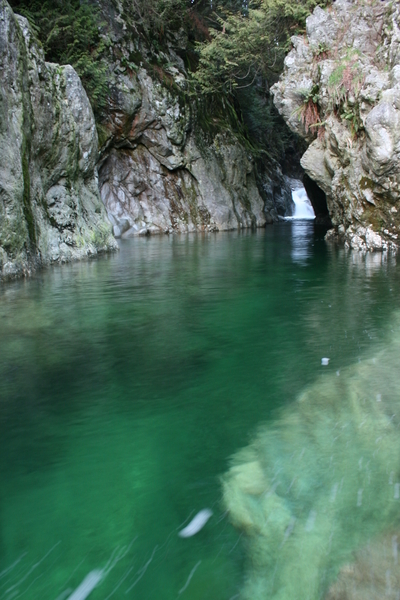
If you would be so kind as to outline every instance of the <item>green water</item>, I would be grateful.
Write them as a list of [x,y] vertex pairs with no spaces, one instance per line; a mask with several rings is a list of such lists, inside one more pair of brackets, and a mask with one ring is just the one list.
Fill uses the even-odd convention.
[[[231,456],[251,442],[260,423],[274,423],[304,389],[384,348],[395,310],[399,307],[400,273],[394,260],[377,254],[364,257],[325,246],[322,232],[309,222],[291,222],[254,232],[144,238],[121,242],[121,253],[90,262],[46,270],[32,279],[0,287],[0,599],[66,599],[92,570],[104,569],[102,581],[89,597],[94,600],[107,598],[221,600],[238,597],[248,571],[247,546],[241,533],[230,524],[222,499],[221,476],[228,471]],[[211,508],[214,514],[199,534],[183,540],[176,534],[200,509]],[[330,357],[329,367],[321,367],[321,357]]]

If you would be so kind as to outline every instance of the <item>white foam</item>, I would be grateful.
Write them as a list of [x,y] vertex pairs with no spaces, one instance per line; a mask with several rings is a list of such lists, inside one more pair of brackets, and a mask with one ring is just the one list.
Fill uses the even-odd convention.
[[308,219],[310,220],[315,219],[315,214],[312,206],[304,187],[300,187],[292,191],[292,196],[295,207],[294,214],[290,217],[286,217],[289,219]]

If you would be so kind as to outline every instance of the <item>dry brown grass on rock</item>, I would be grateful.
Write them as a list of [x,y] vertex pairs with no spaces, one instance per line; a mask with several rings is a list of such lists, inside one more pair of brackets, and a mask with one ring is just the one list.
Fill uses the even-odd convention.
[[303,123],[305,128],[305,132],[308,133],[310,129],[314,129],[317,124],[321,123],[318,107],[310,97],[307,103],[304,107],[301,115],[301,119]]

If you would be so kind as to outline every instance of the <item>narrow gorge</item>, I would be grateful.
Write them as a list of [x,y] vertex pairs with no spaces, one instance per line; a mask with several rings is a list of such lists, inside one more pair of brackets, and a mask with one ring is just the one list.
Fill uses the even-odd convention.
[[0,0],[0,600],[11,600],[355,600],[400,600],[400,310],[399,236],[400,232],[400,3],[392,0],[111,0]]

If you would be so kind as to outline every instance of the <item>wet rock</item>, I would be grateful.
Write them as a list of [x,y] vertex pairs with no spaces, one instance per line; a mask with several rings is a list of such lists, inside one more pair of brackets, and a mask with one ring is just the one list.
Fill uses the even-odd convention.
[[[330,585],[340,576],[328,595],[328,599],[397,598],[399,569],[397,563],[397,549],[389,536],[380,541],[380,536],[397,522],[400,511],[400,448],[398,408],[400,385],[398,376],[400,340],[399,329],[400,317],[397,313],[391,321],[392,330],[380,352],[338,372],[326,372],[275,415],[274,421],[260,426],[252,442],[232,457],[230,468],[223,478],[223,500],[231,522],[243,535],[248,558],[241,597],[254,600],[292,598],[298,600],[316,600],[325,596]],[[349,577],[345,565],[350,565],[356,575]],[[383,254],[369,254],[370,261]],[[370,575],[363,581],[363,572]]]
[[398,532],[390,532],[384,536],[372,539],[369,543],[354,554],[353,560],[342,567],[336,581],[331,586],[326,596],[326,600],[380,600],[384,598],[391,600],[397,600],[400,592],[400,566],[398,558],[398,541],[400,537]]

